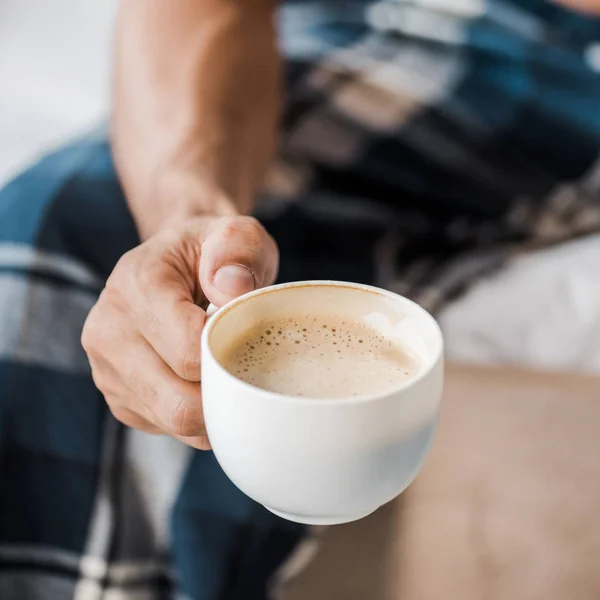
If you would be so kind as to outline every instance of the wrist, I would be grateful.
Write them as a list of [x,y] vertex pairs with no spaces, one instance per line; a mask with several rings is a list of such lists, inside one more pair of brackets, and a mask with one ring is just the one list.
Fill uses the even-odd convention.
[[166,228],[170,228],[178,224],[182,224],[192,219],[203,216],[224,217],[237,216],[241,214],[234,201],[222,190],[204,177],[187,172],[174,171],[170,170],[164,172],[157,178],[148,198],[127,198],[142,240],[146,239]]

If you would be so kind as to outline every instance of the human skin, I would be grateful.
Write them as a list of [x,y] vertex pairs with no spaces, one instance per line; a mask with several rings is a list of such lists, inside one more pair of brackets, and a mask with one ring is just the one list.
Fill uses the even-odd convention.
[[274,282],[278,268],[278,251],[274,241],[257,221],[249,216],[256,192],[261,184],[275,144],[280,94],[280,61],[276,46],[273,0],[123,0],[116,29],[111,140],[117,170],[143,242],[120,259],[85,324],[81,340],[90,360],[94,380],[117,420],[148,432],[169,434],[200,450],[210,448],[204,425],[201,400],[200,337],[206,318],[204,308],[209,301],[218,306],[244,293]]

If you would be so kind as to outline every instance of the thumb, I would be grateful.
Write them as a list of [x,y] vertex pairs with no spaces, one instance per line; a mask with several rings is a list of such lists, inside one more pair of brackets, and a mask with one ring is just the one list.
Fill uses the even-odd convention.
[[212,226],[202,245],[200,261],[200,283],[205,296],[213,304],[220,307],[238,296],[272,283],[275,279],[278,267],[278,249],[273,239],[256,219],[249,217],[233,217],[220,219]]

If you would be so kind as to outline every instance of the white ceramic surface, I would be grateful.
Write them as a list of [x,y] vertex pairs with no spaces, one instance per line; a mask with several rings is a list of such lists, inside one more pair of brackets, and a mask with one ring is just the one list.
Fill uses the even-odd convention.
[[[254,292],[234,301],[216,313],[205,328],[202,339],[202,379],[204,412],[208,434],[218,461],[231,479],[241,490],[276,514],[294,521],[312,524],[337,524],[362,518],[401,493],[412,481],[422,464],[435,432],[443,383],[443,345],[440,329],[432,317],[413,302],[389,292],[365,286],[336,282],[302,282],[277,286]],[[378,322],[380,331],[392,337],[420,356],[423,366],[413,380],[381,393],[338,399],[311,399],[285,396],[252,386],[229,374],[218,361],[240,333],[265,319],[318,310],[323,313],[356,317]]]

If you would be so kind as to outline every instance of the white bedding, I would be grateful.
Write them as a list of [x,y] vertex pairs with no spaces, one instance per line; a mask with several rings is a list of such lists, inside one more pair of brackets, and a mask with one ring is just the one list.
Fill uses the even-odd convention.
[[[0,184],[43,151],[95,125],[107,113],[111,26],[118,0],[0,0]],[[520,259],[500,273],[481,282],[441,315],[441,323],[446,335],[448,356],[487,363],[511,363],[559,369],[573,369],[600,372],[600,235]]]
[[467,295],[447,308],[441,316],[441,323],[446,335],[448,354],[456,358],[491,364],[514,364],[561,370],[578,370],[600,373],[600,236],[596,235],[521,258],[504,270],[474,286]]

